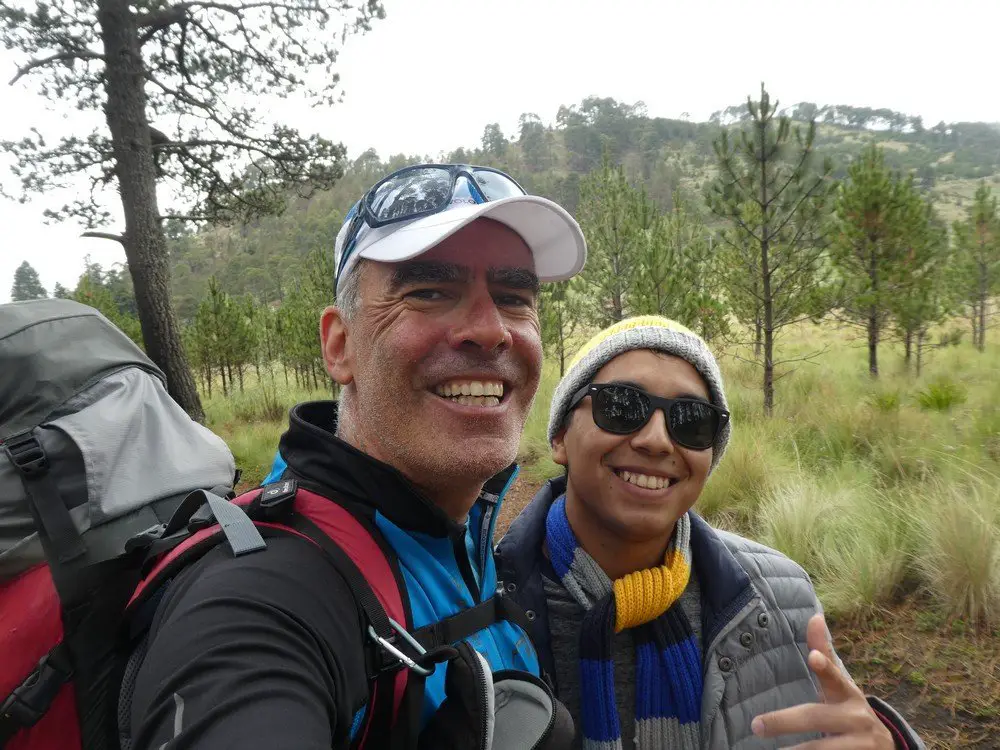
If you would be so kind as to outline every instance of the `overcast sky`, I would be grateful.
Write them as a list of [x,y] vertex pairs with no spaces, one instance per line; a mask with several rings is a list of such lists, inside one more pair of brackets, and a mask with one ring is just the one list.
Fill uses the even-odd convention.
[[[761,80],[784,105],[801,101],[887,108],[922,117],[928,126],[941,121],[1000,121],[996,32],[1000,24],[1000,0],[755,0],[648,0],[611,2],[590,0],[384,0],[388,17],[365,36],[349,40],[339,63],[345,102],[321,113],[291,102],[281,107],[282,118],[303,129],[345,142],[352,157],[372,146],[383,156],[398,153],[434,155],[457,147],[477,145],[485,124],[497,121],[509,136],[522,112],[535,112],[546,122],[553,122],[558,107],[594,95],[645,102],[651,116],[677,117],[686,112],[697,121],[758,91]],[[8,300],[14,269],[25,259],[35,267],[49,292],[57,280],[71,289],[82,270],[85,253],[106,266],[125,259],[118,243],[79,238],[79,226],[43,226],[42,209],[64,203],[50,196],[23,206],[0,198],[0,302]],[[27,82],[6,86],[15,69],[13,57],[0,50],[0,138],[18,137],[43,122],[48,132],[88,132],[77,113],[48,112]]]

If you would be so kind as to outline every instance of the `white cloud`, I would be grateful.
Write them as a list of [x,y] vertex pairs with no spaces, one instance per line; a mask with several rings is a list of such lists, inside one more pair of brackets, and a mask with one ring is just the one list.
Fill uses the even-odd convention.
[[[650,115],[676,117],[687,111],[697,121],[758,91],[761,80],[785,105],[800,101],[882,107],[922,116],[925,122],[973,120],[1000,121],[1000,98],[994,96],[995,31],[1000,21],[1000,4],[993,0],[840,0],[761,0],[751,4],[734,0],[654,0],[614,4],[592,0],[386,0],[387,19],[365,36],[349,40],[338,65],[346,100],[332,109],[316,112],[293,100],[274,107],[286,121],[344,142],[353,156],[373,145],[383,157],[393,153],[437,155],[440,151],[477,144],[485,124],[496,121],[510,135],[520,114],[531,110],[550,122],[561,104],[574,104],[590,94],[646,103]],[[41,213],[46,204],[41,198],[26,208],[0,202],[0,300],[6,300],[14,268],[25,258],[37,267],[46,285],[75,283],[87,251],[104,264],[125,258],[116,242],[78,239],[77,228],[41,228]],[[13,137],[44,121],[47,131],[70,132],[80,124],[77,112],[61,118],[48,112],[28,90],[2,89],[3,110],[14,115],[0,118],[0,137]],[[0,81],[12,70],[11,56],[0,52]]]

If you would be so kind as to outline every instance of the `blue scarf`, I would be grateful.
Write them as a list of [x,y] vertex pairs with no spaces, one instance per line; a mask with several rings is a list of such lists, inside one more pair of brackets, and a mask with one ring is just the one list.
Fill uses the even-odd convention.
[[[699,644],[681,607],[674,606],[688,584],[691,569],[690,518],[686,513],[678,522],[662,566],[632,573],[612,583],[593,559],[580,546],[567,520],[564,495],[553,503],[546,520],[546,541],[553,566],[566,590],[586,609],[580,632],[581,722],[585,750],[620,750],[622,746],[620,723],[616,704],[612,650],[613,634],[634,628],[636,651],[636,677],[635,734],[638,750],[697,750],[700,746],[700,719],[702,688],[702,664]],[[586,591],[601,592],[600,598],[594,599]]]

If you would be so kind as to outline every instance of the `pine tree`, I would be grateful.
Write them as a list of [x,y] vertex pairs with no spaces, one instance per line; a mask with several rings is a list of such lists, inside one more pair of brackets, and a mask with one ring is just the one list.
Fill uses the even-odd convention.
[[963,288],[963,297],[968,308],[973,332],[973,343],[980,352],[985,351],[986,333],[991,299],[1000,288],[1000,212],[997,199],[983,180],[977,189],[966,220],[955,224],[954,229],[958,250],[958,264],[961,271],[960,282]]
[[648,234],[658,221],[657,211],[643,190],[635,188],[629,183],[621,165],[613,166],[606,153],[601,167],[587,176],[581,183],[581,198],[577,216],[588,244],[588,261],[580,276],[582,282],[579,288],[590,301],[585,310],[589,322],[600,328],[621,320],[630,312],[631,297],[639,277],[639,248],[648,241]]
[[897,291],[888,302],[897,333],[904,343],[904,362],[908,371],[915,358],[917,377],[921,374],[924,350],[929,346],[929,331],[932,326],[942,321],[953,312],[955,301],[954,271],[946,227],[929,201],[923,201],[920,214],[915,214],[905,229],[904,240],[906,251],[895,286]]
[[760,101],[747,100],[747,115],[736,143],[725,129],[713,144],[720,173],[707,188],[706,197],[711,211],[732,223],[732,230],[722,235],[732,251],[730,267],[736,272],[724,275],[728,293],[755,301],[736,308],[745,324],[760,325],[763,360],[763,398],[765,415],[772,415],[774,400],[775,339],[780,329],[807,316],[817,314],[826,247],[825,213],[832,167],[829,161],[814,169],[815,122],[810,122],[804,135],[798,127],[793,130],[788,116],[776,117],[778,102],[772,102],[762,83]]
[[838,191],[835,206],[837,238],[833,245],[832,258],[842,280],[842,291],[838,313],[844,319],[863,328],[867,336],[869,372],[873,378],[879,375],[878,350],[883,331],[890,322],[892,303],[909,283],[908,268],[911,274],[915,266],[907,264],[915,245],[909,240],[919,235],[921,224],[926,224],[925,208],[910,179],[904,180],[894,175],[886,165],[882,149],[872,144],[849,168],[847,178]]
[[47,298],[48,294],[41,283],[37,272],[27,261],[23,261],[15,271],[11,294],[12,301],[22,301]]
[[[345,149],[325,137],[305,135],[287,125],[263,122],[256,95],[295,96],[323,105],[336,101],[338,77],[333,70],[343,40],[349,33],[366,30],[385,13],[379,0],[291,3],[275,0],[216,2],[97,0],[0,0],[0,44],[15,54],[19,66],[12,82],[35,79],[42,98],[103,117],[106,126],[85,134],[74,133],[50,144],[37,130],[0,145],[14,159],[13,171],[27,193],[45,193],[77,174],[91,186],[89,195],[51,213],[56,218],[82,220],[93,230],[110,219],[98,191],[112,185],[121,203],[124,225],[122,234],[90,233],[122,243],[137,293],[139,319],[150,357],[164,371],[171,396],[196,420],[204,414],[181,340],[181,329],[170,295],[170,269],[164,225],[169,219],[199,222],[234,223],[284,211],[291,193],[306,194],[331,185],[342,175]],[[160,210],[156,185],[168,177],[179,187],[191,210]]]

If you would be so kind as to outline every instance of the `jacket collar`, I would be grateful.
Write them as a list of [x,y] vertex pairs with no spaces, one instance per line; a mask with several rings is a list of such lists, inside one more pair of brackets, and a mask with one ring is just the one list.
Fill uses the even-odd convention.
[[[289,427],[280,439],[280,453],[295,477],[321,485],[343,499],[374,509],[403,530],[420,532],[437,537],[451,537],[463,532],[464,526],[455,522],[394,467],[375,459],[336,437],[338,403],[331,401],[316,401],[298,404],[290,412]],[[501,499],[510,478],[517,469],[513,464],[485,483],[483,491],[493,496],[496,503]]]
[[[703,642],[707,647],[718,633],[747,603],[756,594],[749,575],[737,560],[724,541],[706,521],[692,511],[691,546],[693,564],[701,584],[703,631]],[[551,504],[566,491],[566,477],[560,477],[547,482],[513,523],[499,544],[497,552],[502,561],[504,579],[513,581],[522,589],[527,578],[547,569],[542,551],[546,527],[545,520]]]

